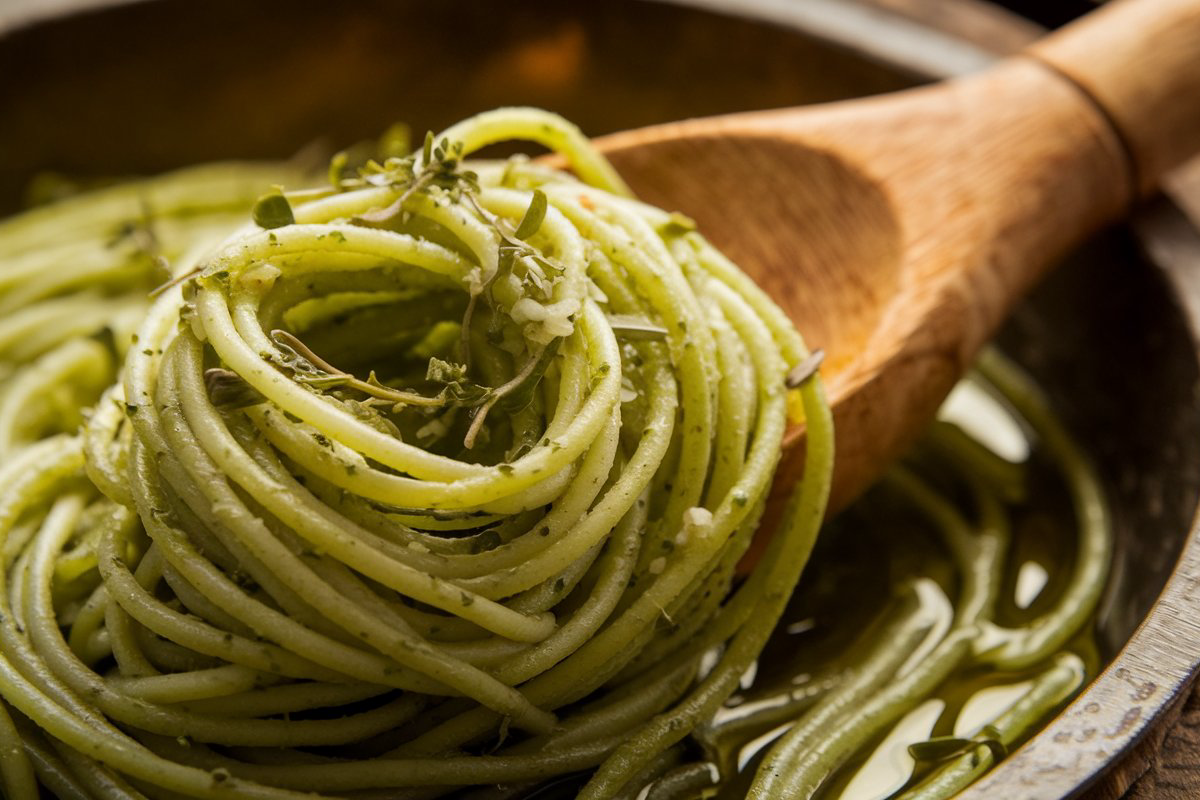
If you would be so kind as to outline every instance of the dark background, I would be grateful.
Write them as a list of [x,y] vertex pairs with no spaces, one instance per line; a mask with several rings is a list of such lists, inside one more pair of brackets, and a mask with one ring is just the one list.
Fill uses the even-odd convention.
[[1088,0],[1006,0],[998,4],[1049,27],[1056,27],[1094,8],[1097,4]]

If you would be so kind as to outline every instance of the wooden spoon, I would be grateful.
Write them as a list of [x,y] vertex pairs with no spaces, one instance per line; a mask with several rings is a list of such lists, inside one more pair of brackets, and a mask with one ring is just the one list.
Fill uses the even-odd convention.
[[[1068,250],[1099,228],[1127,213],[1166,171],[1200,149],[1200,0],[1119,0],[981,74],[895,94],[825,105],[704,118],[640,129],[602,138],[599,144],[642,198],[694,216],[703,231],[778,301],[810,342],[828,356],[822,370],[834,408],[838,439],[833,508],[846,504],[913,441],[1021,294]],[[803,460],[798,436],[790,437],[781,477],[798,476]]]

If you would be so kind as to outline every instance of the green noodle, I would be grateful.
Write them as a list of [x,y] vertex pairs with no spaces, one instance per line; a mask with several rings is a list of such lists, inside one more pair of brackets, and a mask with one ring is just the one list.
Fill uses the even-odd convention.
[[[309,182],[290,165],[205,167],[99,191],[0,224],[6,257],[0,277],[0,519],[0,785],[13,800],[37,797],[39,784],[63,797],[432,797],[473,786],[474,796],[513,796],[578,772],[580,798],[697,796],[730,770],[696,748],[719,732],[715,717],[761,654],[813,552],[833,469],[832,420],[817,375],[786,376],[810,354],[784,314],[680,216],[642,204],[571,124],[537,109],[500,109],[458,123],[414,152],[352,167],[335,158],[329,188],[260,195],[266,186]],[[902,666],[932,633],[919,602],[854,674],[833,675],[820,697],[785,706],[794,724],[766,757],[751,791],[757,797],[805,797],[965,663],[1044,671],[1025,700],[993,724],[1005,747],[1022,737],[1083,681],[1065,648],[1094,608],[1109,559],[1108,522],[1090,470],[1020,376],[994,356],[986,371],[1064,467],[1082,524],[1081,557],[1061,603],[1028,627],[1009,630],[993,621],[1007,543],[1002,493],[982,477],[971,481],[979,522],[967,518],[913,471],[890,479],[940,530],[963,582],[953,622],[917,667]],[[806,467],[756,568],[743,578],[737,569],[763,517],[788,420],[806,425]],[[971,754],[914,779],[912,796],[945,797],[988,766]],[[520,138],[559,152],[575,175],[523,159],[464,161],[480,147]],[[940,457],[987,462],[957,443]]]

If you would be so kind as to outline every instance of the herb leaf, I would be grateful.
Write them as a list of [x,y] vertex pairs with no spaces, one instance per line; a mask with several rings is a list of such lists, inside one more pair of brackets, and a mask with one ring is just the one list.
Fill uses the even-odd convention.
[[433,356],[429,361],[426,377],[426,381],[443,386],[438,396],[456,405],[467,406],[478,405],[489,397],[493,390],[479,385],[467,377],[467,369],[465,365],[448,362]]
[[908,747],[909,754],[917,761],[939,763],[972,753],[980,747],[987,747],[996,762],[1007,756],[1007,748],[999,737],[999,731],[989,725],[981,731],[978,738],[967,739],[953,736],[934,737],[926,741],[915,743]]
[[658,229],[662,236],[681,236],[696,230],[698,226],[694,220],[679,212],[672,212],[666,222]]
[[658,340],[665,339],[669,332],[665,327],[655,324],[640,316],[619,314],[614,314],[607,317],[609,323],[614,333],[621,338],[629,340],[641,340],[645,339]]
[[275,191],[262,196],[255,203],[252,212],[253,221],[260,227],[266,229],[274,229],[295,223],[294,213],[288,200],[281,192]]
[[539,189],[534,189],[530,205],[521,220],[514,234],[517,239],[527,240],[537,232],[544,219],[548,204],[546,194]]
[[544,347],[538,356],[532,369],[516,384],[509,391],[499,402],[501,408],[510,413],[515,413],[524,409],[532,402],[535,390],[558,350],[563,338],[555,338]]

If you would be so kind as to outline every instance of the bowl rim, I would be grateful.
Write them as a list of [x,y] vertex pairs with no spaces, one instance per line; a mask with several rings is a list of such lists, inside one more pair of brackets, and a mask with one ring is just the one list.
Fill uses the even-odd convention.
[[[1009,800],[1045,800],[1078,796],[1099,780],[1145,737],[1161,718],[1181,705],[1200,666],[1200,511],[1194,511],[1179,557],[1155,603],[1113,659],[1070,704],[1021,747],[957,796],[961,800],[984,800],[1001,796]],[[830,43],[919,80],[939,80],[982,69],[1006,54],[940,26],[939,4],[914,4],[916,14],[905,14],[896,8],[906,4],[860,0],[640,0],[770,24]],[[1193,357],[1200,364],[1200,227],[1167,195],[1160,195],[1137,212],[1129,227],[1151,264],[1164,276],[1187,321]],[[0,41],[18,31],[68,17],[147,3],[152,0],[31,0],[0,11]],[[1032,37],[1038,26],[985,0],[964,0],[971,14],[980,14],[999,27],[1010,26],[1015,39]]]
[[[1161,592],[1142,621],[1106,667],[1074,699],[1028,741],[957,796],[958,800],[1046,800],[1079,796],[1113,769],[1164,717],[1182,705],[1200,668],[1200,509],[1195,508],[1178,558]],[[1010,53],[988,49],[981,42],[957,40],[935,26],[939,16],[929,12],[920,20],[877,6],[865,15],[860,6],[823,0],[791,5],[772,0],[658,0],[774,23],[846,46],[861,55],[925,80],[941,80],[981,69]],[[1187,322],[1193,358],[1200,363],[1200,228],[1168,195],[1159,195],[1139,210],[1128,225],[1145,256],[1165,279]],[[1027,21],[996,6],[1001,24],[1006,14],[1019,26],[1018,36],[1037,33]],[[899,27],[905,33],[878,46],[881,20]],[[1131,784],[1142,772],[1122,777]]]
[[[1179,708],[1187,698],[1200,665],[1200,509],[1194,507],[1182,548],[1162,590],[1141,622],[1113,658],[1074,699],[1027,742],[956,797],[960,800],[983,800],[1002,796],[1009,800],[1043,800],[1078,797],[1101,780],[1167,716]],[[1161,194],[1141,208],[1128,224],[1149,263],[1165,279],[1170,295],[1178,302],[1187,325],[1193,359],[1200,361],[1200,229],[1171,198]],[[1149,766],[1145,763],[1120,776],[1122,794]]]

